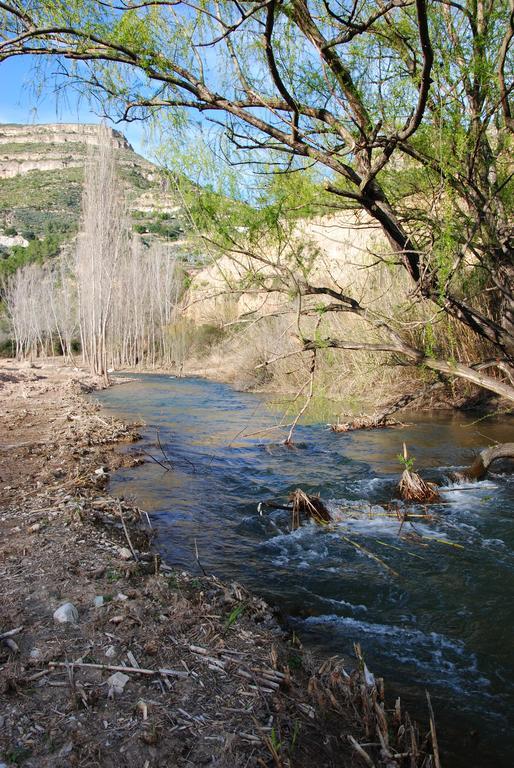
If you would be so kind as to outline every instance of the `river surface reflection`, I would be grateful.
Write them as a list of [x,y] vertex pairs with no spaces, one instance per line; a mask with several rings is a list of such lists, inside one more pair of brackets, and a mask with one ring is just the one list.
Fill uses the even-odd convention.
[[[281,445],[277,413],[263,397],[235,391],[228,386],[199,379],[177,379],[164,375],[144,375],[96,395],[104,408],[130,419],[143,418],[146,424],[141,447],[162,459],[155,441],[158,430],[163,447],[175,464],[169,473],[151,461],[138,468],[120,470],[111,480],[111,492],[132,496],[150,513],[159,532],[159,546],[169,563],[195,570],[195,539],[204,569],[226,579],[236,579],[278,606],[305,643],[321,654],[351,656],[354,642],[360,641],[369,667],[385,677],[390,700],[399,693],[416,715],[424,715],[424,688],[430,690],[446,755],[445,768],[511,766],[514,743],[510,720],[514,710],[514,589],[514,476],[498,472],[483,482],[455,487],[448,479],[449,471],[470,462],[473,448],[514,440],[513,418],[473,422],[472,417],[445,413],[412,414],[408,428],[334,434],[323,424],[301,425],[295,434],[297,446],[290,450]],[[393,496],[400,469],[397,456],[405,439],[426,479],[444,483],[444,503],[431,508],[437,518],[431,522],[421,518],[399,538],[397,521],[385,516],[384,506]],[[346,512],[342,521],[328,530],[309,525],[289,535],[287,512],[277,511],[258,516],[256,503],[265,499],[285,499],[297,486],[316,494]],[[395,576],[343,539],[343,535],[364,546],[399,573]]]

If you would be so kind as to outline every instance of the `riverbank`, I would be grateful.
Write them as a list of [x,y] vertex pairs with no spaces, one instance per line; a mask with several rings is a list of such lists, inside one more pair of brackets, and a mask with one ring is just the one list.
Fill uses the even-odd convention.
[[[358,742],[365,741],[376,765],[421,764],[423,751],[411,764],[411,733],[397,710],[390,718],[383,705],[383,686],[362,666],[349,676],[336,660],[319,665],[282,631],[269,606],[236,584],[223,584],[213,577],[196,577],[167,567],[152,546],[153,531],[147,515],[125,499],[117,499],[104,492],[110,470],[141,460],[113,449],[120,443],[137,440],[137,427],[103,417],[84,393],[99,387],[101,383],[82,371],[45,363],[33,367],[6,362],[0,368],[0,404],[4,415],[0,429],[0,533],[0,577],[2,588],[0,623],[0,762],[32,768],[75,766],[221,766],[346,766],[359,757]],[[74,606],[73,622],[57,623],[53,613],[67,602]]]

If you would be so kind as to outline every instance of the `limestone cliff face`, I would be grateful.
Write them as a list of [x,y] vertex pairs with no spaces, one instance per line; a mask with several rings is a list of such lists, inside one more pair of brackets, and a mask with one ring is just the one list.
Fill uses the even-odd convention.
[[[77,143],[97,145],[99,142],[97,125],[79,124],[53,124],[31,125],[5,124],[0,126],[0,144],[20,143],[24,144],[31,143],[47,143],[52,144]],[[122,149],[133,149],[125,137],[118,131],[108,128],[110,140],[115,148]]]
[[[83,166],[88,146],[98,146],[100,137],[97,125],[63,124],[23,125],[8,124],[0,126],[0,178],[11,178],[34,171],[51,171]],[[134,153],[131,146],[124,136],[118,131],[108,128],[107,133],[109,141],[115,149],[120,150],[125,165],[133,165],[144,171],[146,176],[151,177],[154,171],[152,165]]]
[[[380,228],[365,214],[349,211],[298,223],[291,237],[291,252],[295,251],[308,271],[308,280],[312,285],[327,286],[339,290],[368,305],[380,305],[381,310],[390,310],[395,303],[406,280],[404,273],[396,267],[385,265],[390,249]],[[195,274],[190,287],[186,313],[198,323],[205,323],[234,321],[249,313],[267,314],[293,306],[286,287],[278,292],[265,292],[259,289],[259,277],[281,274],[273,263],[288,263],[284,253],[278,254],[272,244],[264,244],[260,250],[268,264],[239,255],[234,259],[225,255]],[[300,275],[300,269],[291,258],[291,271]],[[381,258],[385,261],[380,267],[366,268]],[[325,301],[320,297],[316,297],[317,303]]]

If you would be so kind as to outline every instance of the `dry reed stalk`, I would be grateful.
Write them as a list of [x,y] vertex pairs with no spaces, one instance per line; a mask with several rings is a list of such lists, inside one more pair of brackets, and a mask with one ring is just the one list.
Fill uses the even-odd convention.
[[409,501],[426,502],[435,502],[440,500],[440,495],[435,484],[424,481],[418,473],[405,469],[398,485],[399,493],[402,499]]
[[401,498],[406,501],[429,502],[435,502],[440,500],[440,495],[435,484],[424,481],[422,477],[411,469],[409,465],[410,462],[406,445],[407,444],[403,443],[403,459],[406,466],[403,472],[398,486],[398,490]]

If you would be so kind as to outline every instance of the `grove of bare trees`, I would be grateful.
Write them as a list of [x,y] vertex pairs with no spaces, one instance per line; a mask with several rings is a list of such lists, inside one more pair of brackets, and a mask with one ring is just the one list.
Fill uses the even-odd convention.
[[80,348],[83,360],[94,373],[106,377],[109,369],[119,367],[170,365],[181,361],[186,351],[174,327],[183,283],[182,269],[166,244],[144,245],[138,236],[132,234],[125,192],[119,178],[115,153],[105,127],[101,126],[99,146],[90,149],[86,166],[81,230],[73,247],[45,264],[30,264],[17,271],[8,281],[4,291],[6,307],[10,318],[18,358],[26,358],[61,352],[68,361],[73,360],[73,346]]

